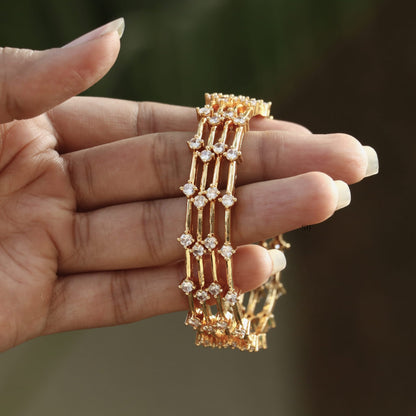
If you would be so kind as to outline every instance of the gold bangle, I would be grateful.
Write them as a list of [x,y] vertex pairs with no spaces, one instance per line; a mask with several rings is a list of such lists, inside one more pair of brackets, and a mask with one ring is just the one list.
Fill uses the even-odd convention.
[[[271,103],[246,97],[213,93],[205,95],[206,106],[196,109],[199,122],[197,132],[187,143],[193,154],[188,182],[180,188],[187,198],[185,230],[178,240],[185,250],[186,276],[179,287],[188,297],[189,311],[184,324],[196,329],[196,345],[223,348],[228,347],[251,351],[267,348],[266,332],[275,325],[273,310],[277,298],[286,292],[280,280],[280,272],[272,275],[264,285],[250,292],[247,303],[244,302],[244,296],[234,287],[233,276],[233,255],[235,251],[231,238],[231,208],[237,201],[235,196],[236,166],[241,157],[242,142],[251,118],[256,116],[269,117]],[[264,247],[285,250],[290,246],[281,235],[259,243]],[[220,197],[219,184],[222,160],[228,162],[228,176],[226,188]],[[221,239],[216,231],[217,206],[222,208],[224,215],[224,234]],[[224,261],[225,279],[220,279],[219,266]],[[215,299],[215,305],[208,305],[211,298]],[[211,179],[208,186],[208,175]]]

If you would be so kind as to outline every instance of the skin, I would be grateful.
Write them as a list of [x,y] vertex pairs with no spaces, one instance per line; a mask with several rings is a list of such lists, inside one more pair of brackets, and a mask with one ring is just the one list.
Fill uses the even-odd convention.
[[[185,199],[178,188],[186,182],[191,158],[185,142],[194,134],[197,122],[194,109],[160,104],[75,96],[99,80],[114,65],[121,44],[116,31],[68,47],[39,51],[0,48],[0,281],[0,352],[37,336],[69,330],[127,323],[155,315],[186,309],[186,299],[177,286],[183,278],[183,249],[175,240],[184,231]],[[334,213],[339,198],[333,179],[340,179],[350,184],[361,180],[365,175],[367,159],[361,144],[353,137],[343,134],[313,135],[303,126],[278,120],[254,120],[243,147],[244,162],[239,168],[238,203],[233,211],[233,239],[238,248],[234,261],[236,286],[243,291],[251,290],[265,281],[273,266],[265,249],[248,243],[310,224],[322,222]]]

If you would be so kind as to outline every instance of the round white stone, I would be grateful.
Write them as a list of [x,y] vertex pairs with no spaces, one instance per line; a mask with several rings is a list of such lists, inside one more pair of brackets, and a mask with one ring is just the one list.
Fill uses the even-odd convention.
[[241,126],[246,124],[248,120],[247,118],[243,117],[234,117],[233,120],[234,124],[239,125]]
[[228,208],[234,205],[235,201],[235,199],[232,195],[228,194],[225,194],[221,199],[221,201],[225,208]]
[[225,150],[225,145],[223,143],[219,143],[219,142],[215,144],[214,143],[213,150],[216,154],[222,154]]
[[204,325],[202,328],[203,331],[207,333],[212,333],[214,329],[211,325]]
[[216,199],[219,194],[219,192],[217,188],[213,186],[211,186],[207,189],[206,194],[207,198],[211,201],[215,199]]
[[188,197],[192,196],[195,192],[197,189],[194,185],[190,183],[186,183],[183,187],[182,192]]
[[234,116],[234,111],[230,110],[226,112],[225,115],[227,118],[231,118],[231,120]]
[[205,107],[198,109],[198,112],[200,115],[205,117],[210,115],[211,111],[210,108],[206,107]]
[[199,195],[194,198],[194,205],[198,208],[203,208],[206,204],[208,201],[206,197],[202,195]]
[[213,282],[213,284],[212,282],[208,288],[209,293],[213,296],[216,297],[222,292],[222,290],[221,286],[217,283]]
[[202,303],[205,302],[210,299],[210,295],[204,290],[201,289],[196,292],[195,297],[198,301]]
[[184,233],[179,237],[179,241],[181,245],[185,248],[189,247],[194,241],[191,235],[186,233]]
[[209,124],[214,125],[218,125],[221,121],[221,117],[217,115],[213,115],[212,117],[208,118],[208,120]]
[[194,256],[198,258],[203,256],[205,252],[205,250],[203,246],[198,243],[196,243],[192,249],[192,254],[193,252]]
[[207,249],[212,250],[217,246],[218,242],[216,238],[212,236],[210,236],[206,238],[203,243]]
[[234,306],[236,303],[238,299],[238,297],[237,293],[233,290],[229,290],[225,296],[224,298],[226,302],[227,302],[232,306]]
[[221,249],[220,250],[221,255],[226,259],[228,259],[233,255],[234,251],[232,247],[233,246],[227,245],[223,245]]
[[245,329],[243,328],[236,328],[233,333],[233,335],[234,335],[239,338],[242,339],[245,337],[246,333]]
[[213,155],[213,153],[209,150],[203,150],[199,155],[202,161],[204,162],[208,162],[212,159]]
[[179,286],[179,288],[183,290],[184,293],[188,294],[192,292],[195,288],[195,287],[194,283],[190,280],[185,279]]
[[234,161],[237,160],[239,155],[237,150],[232,148],[225,153],[226,158],[230,161]]
[[199,138],[195,137],[191,139],[188,142],[189,147],[193,150],[197,150],[198,149],[203,145],[203,141]]

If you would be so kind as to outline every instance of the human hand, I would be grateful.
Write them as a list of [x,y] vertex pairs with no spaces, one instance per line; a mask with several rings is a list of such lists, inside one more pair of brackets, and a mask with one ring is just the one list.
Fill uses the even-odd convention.
[[[61,48],[39,52],[1,48],[0,87],[0,223],[0,352],[37,336],[68,330],[126,323],[159,314],[187,308],[186,298],[177,286],[184,276],[183,249],[175,240],[183,231],[186,205],[179,189],[187,180],[190,158],[185,141],[194,134],[197,124],[195,111],[191,108],[90,97],[73,97],[99,80],[114,65],[119,49],[119,40],[124,24],[122,20],[117,20]],[[264,248],[247,244],[308,224],[324,221],[338,208],[349,204],[348,183],[353,183],[377,171],[376,153],[350,136],[342,134],[314,135],[300,125],[276,120],[253,120],[243,148],[244,162],[239,170],[237,195],[238,203],[234,210],[233,239],[238,246],[234,274],[236,285],[242,291],[251,290],[266,281],[274,263]]]

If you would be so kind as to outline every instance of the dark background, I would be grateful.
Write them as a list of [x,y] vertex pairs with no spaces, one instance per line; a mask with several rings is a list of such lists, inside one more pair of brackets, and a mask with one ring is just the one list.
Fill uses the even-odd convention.
[[2,3],[0,18],[0,45],[40,49],[63,45],[86,31],[123,15],[127,23],[119,59],[112,72],[86,94],[141,100],[152,100],[194,106],[202,104],[203,92],[231,92],[272,100],[274,116],[298,122],[317,132],[346,132],[378,150],[381,173],[352,187],[352,203],[327,222],[287,234],[293,248],[289,253],[285,282],[289,293],[278,304],[279,325],[270,335],[268,351],[255,354],[194,348],[192,332],[182,326],[183,313],[155,318],[127,326],[61,334],[34,340],[0,355],[0,414],[9,416],[90,415],[141,415],[276,414],[284,416],[416,415],[414,298],[416,294],[416,276],[414,262],[415,220],[414,215],[415,197],[413,168],[416,154],[414,119],[416,53],[415,7],[413,1],[339,0],[271,0],[267,1],[227,0],[91,1],[23,0]]

